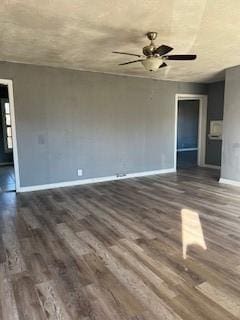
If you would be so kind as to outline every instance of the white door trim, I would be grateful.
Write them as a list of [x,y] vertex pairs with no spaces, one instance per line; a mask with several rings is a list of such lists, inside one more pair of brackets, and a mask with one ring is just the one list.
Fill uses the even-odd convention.
[[205,161],[206,143],[206,139],[207,117],[207,100],[208,96],[207,95],[197,94],[176,94],[175,97],[175,128],[174,149],[174,167],[176,171],[177,163],[177,132],[178,110],[178,101],[181,100],[199,100],[199,118],[198,139],[198,166],[205,166]]
[[13,85],[13,81],[11,80],[4,79],[0,79],[0,84],[7,85],[8,87],[8,91],[10,108],[11,120],[12,128],[13,148],[14,169],[15,173],[16,188],[16,192],[19,192],[20,190],[20,182],[19,165],[18,156],[17,139],[16,130],[15,111],[14,104]]

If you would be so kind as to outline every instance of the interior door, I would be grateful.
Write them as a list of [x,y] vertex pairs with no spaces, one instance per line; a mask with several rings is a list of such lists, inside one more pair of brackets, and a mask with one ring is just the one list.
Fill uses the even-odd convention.
[[199,100],[178,100],[178,114],[177,137],[177,168],[188,168],[197,166],[198,162],[198,139],[199,117]]

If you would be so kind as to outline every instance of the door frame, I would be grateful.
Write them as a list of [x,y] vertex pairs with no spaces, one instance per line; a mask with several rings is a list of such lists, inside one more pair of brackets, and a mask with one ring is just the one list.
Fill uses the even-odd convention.
[[177,167],[177,135],[178,113],[178,101],[181,100],[198,100],[199,102],[199,113],[198,134],[198,157],[197,162],[198,166],[203,167],[205,166],[206,143],[207,118],[207,101],[208,97],[207,95],[197,94],[176,94],[175,97],[175,126],[174,147],[174,168],[176,171]]
[[8,87],[8,95],[10,107],[11,125],[12,129],[13,149],[14,171],[15,173],[16,193],[20,191],[20,182],[19,163],[18,157],[17,138],[16,129],[15,110],[14,103],[13,86],[13,82],[12,80],[4,79],[0,79],[0,84],[5,85]]

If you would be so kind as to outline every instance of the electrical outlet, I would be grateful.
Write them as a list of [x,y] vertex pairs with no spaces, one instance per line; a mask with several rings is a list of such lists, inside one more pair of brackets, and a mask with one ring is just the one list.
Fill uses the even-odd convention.
[[116,176],[118,178],[126,176],[126,174],[122,173],[117,173]]
[[77,169],[77,174],[78,176],[82,176],[83,174],[83,170],[81,169]]

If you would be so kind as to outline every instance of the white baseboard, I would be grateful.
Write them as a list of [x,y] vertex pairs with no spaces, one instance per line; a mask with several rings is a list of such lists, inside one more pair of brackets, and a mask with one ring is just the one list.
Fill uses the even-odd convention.
[[202,167],[214,169],[221,169],[221,166],[214,165],[208,164],[204,164]]
[[240,181],[233,180],[222,178],[220,178],[219,183],[224,184],[226,184],[234,186],[240,187]]
[[163,174],[176,172],[177,171],[173,168],[168,168],[170,169],[163,169],[159,170],[147,171],[135,173],[130,173],[123,176],[117,177],[119,176],[110,176],[95,178],[93,178],[78,180],[63,182],[40,185],[37,185],[24,187],[20,187],[18,191],[19,192],[28,192],[42,190],[57,188],[73,186],[88,184],[98,183],[103,182],[119,180],[131,178],[141,177],[153,175]]

